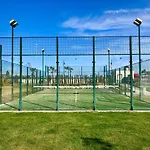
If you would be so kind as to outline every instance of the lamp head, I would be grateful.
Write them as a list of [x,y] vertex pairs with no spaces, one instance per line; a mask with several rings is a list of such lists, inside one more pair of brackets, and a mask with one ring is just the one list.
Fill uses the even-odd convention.
[[142,24],[142,20],[139,18],[138,18],[133,22],[136,26],[140,26]]
[[11,20],[10,23],[10,25],[14,28],[19,25],[17,21],[13,20]]
[[42,49],[42,52],[45,52],[45,49]]
[[110,52],[110,48],[107,48],[107,51]]

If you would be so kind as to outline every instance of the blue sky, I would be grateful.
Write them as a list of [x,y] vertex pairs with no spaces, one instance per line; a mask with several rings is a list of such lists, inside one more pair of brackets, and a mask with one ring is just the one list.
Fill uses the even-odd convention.
[[[11,27],[9,26],[9,22],[12,18],[18,21],[19,25],[15,30],[15,36],[78,36],[116,36],[122,36],[137,35],[137,29],[133,23],[135,18],[140,17],[143,21],[141,28],[141,35],[150,35],[150,1],[148,0],[107,0],[103,1],[97,0],[52,0],[11,0],[7,1],[1,0],[0,9],[0,16],[1,20],[0,27],[0,36],[11,36]],[[79,59],[81,58],[75,59],[75,57],[65,58],[60,57],[60,61],[62,65],[64,58],[67,66],[72,63],[72,65],[91,65],[91,58],[85,59],[88,60],[84,62]],[[24,56],[23,60],[25,65],[29,62],[35,67],[41,68],[41,57],[35,61],[32,57],[25,58]],[[120,64],[124,65],[128,64],[129,57],[123,57],[122,62],[118,62],[114,67],[116,67]],[[97,60],[97,64],[105,65],[107,61],[105,60],[108,58],[101,58]],[[123,56],[114,56],[114,61],[121,61],[119,58]],[[55,62],[55,58],[51,57],[51,61]],[[134,59],[135,63],[138,59],[138,56]],[[15,58],[16,62],[18,62],[18,58]],[[46,62],[48,62],[50,58],[47,58]],[[42,50],[37,47],[38,51]],[[100,64],[101,59],[106,61],[102,61]],[[108,46],[107,42],[106,49]],[[36,43],[33,44],[36,45]]]
[[20,25],[16,28],[15,35],[18,36],[54,36],[59,35],[57,36],[82,35],[136,35],[136,29],[132,22],[136,17],[141,17],[143,21],[142,28],[142,35],[147,35],[150,31],[148,30],[149,26],[150,16],[150,0],[123,0],[125,1],[117,0],[107,0],[103,1],[97,0],[51,0],[11,0],[7,1],[1,0],[0,19],[1,17],[0,32],[0,36],[11,36],[11,30],[8,22],[12,19],[16,19]]

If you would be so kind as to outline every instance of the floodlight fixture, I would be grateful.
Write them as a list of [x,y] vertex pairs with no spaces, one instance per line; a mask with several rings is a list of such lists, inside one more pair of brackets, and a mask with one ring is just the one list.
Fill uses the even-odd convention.
[[45,49],[42,49],[42,52],[45,52]]
[[10,24],[12,27],[13,28],[14,28],[19,25],[17,21],[16,20],[12,20],[11,19]]
[[137,18],[133,23],[138,26],[140,26],[142,24],[142,20],[139,18]]
[[107,51],[110,52],[110,48],[107,48]]

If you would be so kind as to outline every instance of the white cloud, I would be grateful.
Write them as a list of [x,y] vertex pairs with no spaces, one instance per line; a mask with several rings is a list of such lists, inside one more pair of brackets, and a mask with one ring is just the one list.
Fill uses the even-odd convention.
[[140,12],[145,13],[146,13],[150,12],[150,8],[146,8],[142,9],[126,9],[112,10],[108,10],[103,12],[106,14],[113,14],[126,13],[126,14],[129,13],[142,13]]
[[104,11],[104,13],[109,14],[114,14],[123,13],[127,13],[128,11],[129,10],[121,9],[119,10],[110,10]]
[[66,28],[70,28],[84,30],[100,30],[117,29],[125,28],[127,27],[132,25],[130,25],[133,20],[134,19],[128,16],[124,16],[123,18],[119,16],[113,17],[112,16],[104,18],[100,16],[101,17],[97,17],[93,18],[92,17],[87,19],[85,16],[85,18],[81,18],[75,17],[69,19],[62,24],[62,26]]
[[[81,35],[85,35],[92,34],[91,31],[97,32],[96,36],[97,35],[101,35],[100,32],[108,31],[111,32],[114,30],[126,30],[126,36],[128,32],[129,34],[129,30],[132,34],[132,29],[135,28],[133,24],[134,19],[135,19],[138,17],[142,19],[143,20],[142,27],[145,28],[150,27],[149,21],[150,23],[150,17],[149,12],[150,14],[150,8],[145,8],[143,9],[128,9],[110,10],[104,11],[101,15],[97,16],[93,16],[77,17],[72,17],[62,23],[61,27],[68,29],[72,29],[76,32],[74,33],[81,33]],[[109,31],[110,30],[112,31]]]

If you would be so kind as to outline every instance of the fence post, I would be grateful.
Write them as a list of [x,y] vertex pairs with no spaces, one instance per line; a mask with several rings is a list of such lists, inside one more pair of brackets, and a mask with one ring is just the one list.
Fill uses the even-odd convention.
[[28,89],[29,83],[28,79],[29,75],[28,77],[29,68],[27,66],[27,80],[26,87],[27,85],[26,90],[26,95],[28,95]]
[[124,68],[124,95],[126,95],[126,81],[127,83],[126,78],[126,65]]
[[115,81],[114,79],[115,77],[114,71],[116,70],[111,70],[112,74],[111,72],[112,76],[112,85],[114,85]]
[[45,80],[47,76],[47,66],[45,64]]
[[104,88],[105,86],[105,65],[104,67]]
[[95,38],[93,35],[93,110],[96,110],[96,91],[95,84],[96,86],[95,72]]
[[[36,68],[36,86],[38,86],[38,70]],[[38,91],[38,87],[36,87],[36,91]]]
[[40,72],[40,76],[39,80],[40,90],[42,89],[41,86],[41,69]]
[[130,109],[133,110],[133,67],[132,69],[133,65],[132,62],[133,64],[132,59],[132,38],[130,35],[129,39],[129,43],[130,53],[130,102],[131,106]]
[[0,45],[0,104],[2,104],[2,85],[3,87],[2,83],[3,85],[2,80],[2,45]]
[[32,70],[32,82],[31,80],[32,84],[32,95],[34,93],[33,86],[33,78],[34,72]]
[[108,81],[107,77],[108,79],[107,74],[107,65],[105,66],[105,70],[106,82],[106,86],[108,82]]
[[117,72],[116,74],[117,70],[115,68],[115,86],[117,83]]
[[23,110],[22,109],[22,37],[20,37],[20,83],[19,96],[19,111]]
[[[58,37],[56,37],[56,67],[57,65],[56,72],[57,70],[56,78],[56,82],[57,86],[56,91],[56,109],[58,112],[59,108],[59,94],[58,96],[59,92],[59,54],[58,56],[59,50],[58,52],[59,48]],[[69,76],[68,77],[69,79]]]
[[120,77],[121,71],[119,67],[119,95],[121,93],[120,88],[121,88],[120,83]]
[[49,67],[47,65],[47,86],[49,86]]
[[81,75],[82,77],[83,71],[82,69],[83,69],[81,65]]

